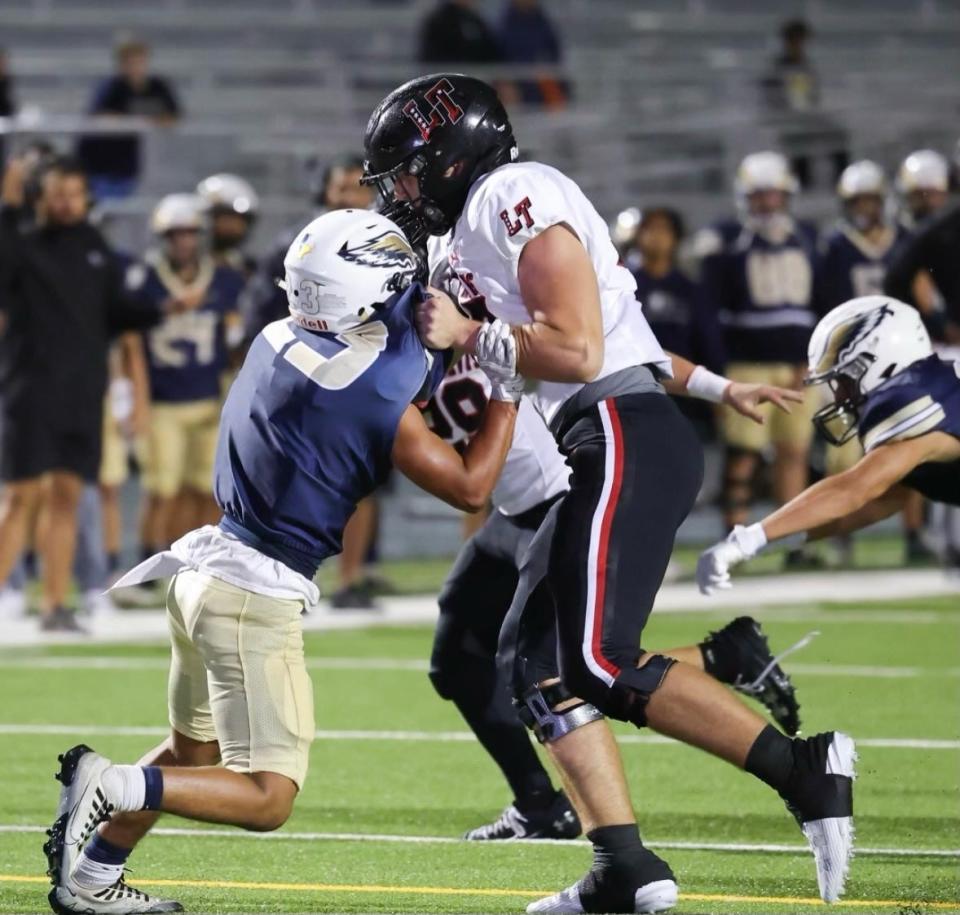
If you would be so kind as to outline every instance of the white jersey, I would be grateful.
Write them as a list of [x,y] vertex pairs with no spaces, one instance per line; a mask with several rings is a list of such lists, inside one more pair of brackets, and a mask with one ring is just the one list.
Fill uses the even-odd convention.
[[[491,314],[511,324],[529,323],[531,319],[521,297],[517,272],[520,256],[525,244],[549,227],[562,223],[572,229],[590,255],[598,281],[604,337],[604,359],[597,380],[629,367],[644,364],[655,364],[664,374],[671,375],[671,364],[648,325],[636,296],[636,284],[630,272],[621,265],[606,224],[578,186],[556,169],[537,162],[505,164],[478,180],[470,190],[463,211],[454,228],[447,247],[448,264],[460,281],[462,298],[480,299]],[[584,385],[580,383],[542,382],[537,393],[538,406],[548,424],[564,402]]]
[[[513,440],[500,477],[492,495],[492,503],[502,513],[509,516],[518,515],[568,489],[569,469],[559,452],[555,440],[529,399],[524,396],[519,405]],[[471,356],[463,356],[446,374],[425,411],[426,418],[433,431],[456,447],[464,447],[479,427],[491,390],[490,381]]]

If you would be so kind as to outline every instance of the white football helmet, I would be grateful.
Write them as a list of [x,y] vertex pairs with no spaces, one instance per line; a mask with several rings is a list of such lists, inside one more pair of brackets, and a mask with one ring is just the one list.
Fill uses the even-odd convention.
[[206,228],[206,208],[204,202],[197,194],[185,193],[175,193],[163,197],[154,209],[151,218],[151,228],[154,234],[161,235],[179,229],[202,231]]
[[641,218],[641,210],[636,207],[629,207],[619,212],[616,218],[610,226],[611,239],[618,251],[622,253],[625,249],[633,244],[636,238]]
[[834,394],[834,402],[815,413],[814,423],[828,441],[837,445],[844,443],[856,433],[859,420],[858,408],[869,393],[919,360],[929,357],[933,352],[929,336],[917,309],[889,296],[873,295],[853,299],[833,309],[816,326],[809,343],[807,385],[828,384]]
[[864,159],[855,162],[846,167],[842,173],[837,185],[837,193],[841,200],[847,201],[856,196],[869,194],[883,196],[887,193],[886,179],[882,168],[876,163],[870,160]]
[[227,173],[220,173],[209,176],[198,184],[196,191],[210,209],[224,209],[249,218],[255,217],[259,208],[259,199],[251,184],[239,176]]
[[946,158],[935,150],[923,149],[909,154],[899,168],[896,180],[897,191],[903,195],[916,191],[932,190],[945,192],[948,190],[949,168]]
[[285,277],[282,285],[286,292],[290,313],[296,322],[309,330],[343,332],[360,325],[394,294],[401,291],[421,276],[422,264],[399,227],[384,216],[367,210],[347,209],[324,213],[299,231],[284,259]]
[[798,183],[790,168],[788,161],[782,154],[774,151],[762,151],[749,154],[740,162],[735,178],[734,187],[737,198],[745,198],[755,191],[766,190],[781,190],[788,194],[795,194],[798,190]]

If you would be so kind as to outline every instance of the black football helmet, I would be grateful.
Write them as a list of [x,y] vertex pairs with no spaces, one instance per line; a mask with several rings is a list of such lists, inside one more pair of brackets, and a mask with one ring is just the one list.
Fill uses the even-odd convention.
[[[517,158],[518,152],[509,118],[493,87],[480,80],[457,73],[426,75],[403,84],[382,100],[369,119],[365,134],[364,183],[377,186],[382,197],[381,212],[400,226],[414,245],[422,244],[427,235],[443,235],[452,228],[463,209],[470,186],[482,175]],[[396,197],[396,179],[405,173],[418,178],[420,198],[412,201]]]

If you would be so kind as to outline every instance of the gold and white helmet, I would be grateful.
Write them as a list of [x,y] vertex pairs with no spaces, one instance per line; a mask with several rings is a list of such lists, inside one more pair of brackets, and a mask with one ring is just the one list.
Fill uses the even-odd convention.
[[185,193],[174,193],[163,197],[154,209],[150,221],[151,229],[154,234],[160,236],[175,230],[189,230],[202,231],[207,228],[206,207],[203,201],[197,194]]
[[858,408],[869,393],[919,360],[929,357],[932,353],[931,341],[918,309],[889,296],[874,295],[855,298],[833,309],[816,326],[809,342],[807,385],[828,384],[834,394],[835,401],[814,415],[814,423],[828,441],[840,445],[854,436],[859,419]]
[[259,199],[251,184],[239,176],[227,173],[218,173],[205,178],[197,186],[196,192],[212,211],[226,210],[253,220],[259,209]]

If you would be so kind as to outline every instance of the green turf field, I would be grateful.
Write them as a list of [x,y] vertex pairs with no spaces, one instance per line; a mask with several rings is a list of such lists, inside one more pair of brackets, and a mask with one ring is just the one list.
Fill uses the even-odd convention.
[[[292,820],[273,838],[217,829],[152,836],[132,859],[133,884],[177,897],[193,912],[519,912],[532,899],[573,882],[586,868],[590,855],[583,845],[480,845],[451,841],[465,829],[492,818],[509,799],[497,773],[465,731],[453,707],[435,697],[424,671],[431,633],[425,628],[383,628],[308,636],[320,737],[314,745],[310,777]],[[903,604],[801,606],[760,612],[775,649],[815,628],[823,633],[795,662],[806,731],[841,727],[862,740],[856,802],[858,843],[865,852],[855,859],[842,911],[880,913],[960,912],[960,601],[944,597]],[[80,645],[0,654],[0,913],[45,912],[43,833],[57,801],[56,754],[82,739],[114,758],[130,761],[157,740],[165,721],[165,651],[160,647]],[[623,728],[625,759],[644,838],[671,861],[681,886],[680,914],[813,912],[818,906],[812,859],[800,850],[801,836],[777,799],[762,784],[700,753]],[[695,641],[726,617],[713,612],[654,616],[647,647],[667,647]],[[166,830],[196,830],[192,825],[168,817],[161,824]]]

